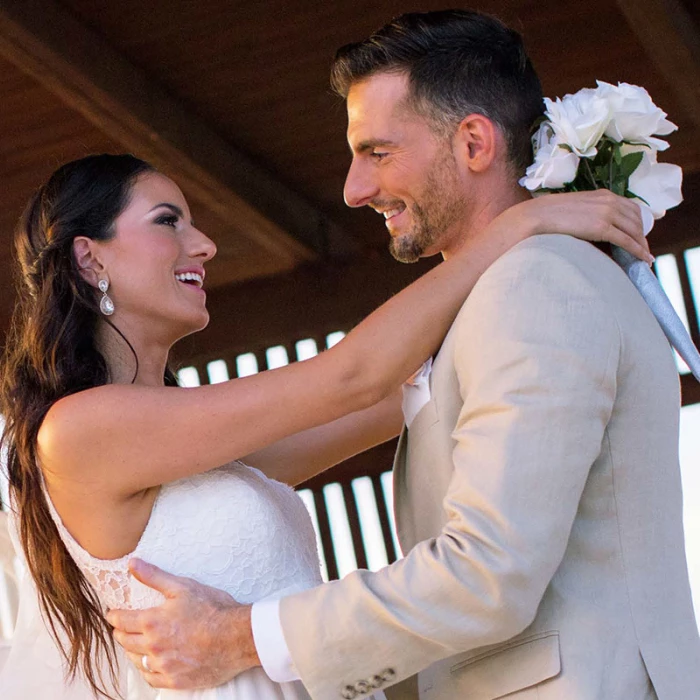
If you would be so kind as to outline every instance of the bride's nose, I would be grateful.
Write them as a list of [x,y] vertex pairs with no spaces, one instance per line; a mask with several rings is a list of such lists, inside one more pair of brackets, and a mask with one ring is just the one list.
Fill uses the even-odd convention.
[[188,248],[188,253],[190,257],[197,258],[203,263],[212,259],[217,254],[217,248],[213,241],[205,234],[199,230],[193,227],[192,234]]

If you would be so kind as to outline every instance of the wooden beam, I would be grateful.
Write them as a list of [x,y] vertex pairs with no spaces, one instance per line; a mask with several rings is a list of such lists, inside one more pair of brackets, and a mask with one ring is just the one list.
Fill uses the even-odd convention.
[[129,151],[147,160],[164,172],[172,175],[187,193],[229,222],[237,232],[252,239],[270,253],[291,264],[329,254],[345,255],[354,251],[354,243],[328,217],[216,134],[209,126],[194,116],[145,73],[128,62],[99,36],[81,24],[52,0],[3,0],[0,4],[0,54],[28,74]]
[[696,126],[700,127],[700,30],[689,13],[680,0],[617,0],[618,5],[643,46],[667,81],[672,87],[679,102],[684,108],[686,115]]

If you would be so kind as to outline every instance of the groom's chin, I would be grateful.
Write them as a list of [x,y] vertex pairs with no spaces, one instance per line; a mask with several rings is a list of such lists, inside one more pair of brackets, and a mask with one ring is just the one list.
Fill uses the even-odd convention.
[[391,239],[389,246],[389,252],[396,260],[402,263],[416,263],[424,254],[422,247],[408,235],[403,235]]

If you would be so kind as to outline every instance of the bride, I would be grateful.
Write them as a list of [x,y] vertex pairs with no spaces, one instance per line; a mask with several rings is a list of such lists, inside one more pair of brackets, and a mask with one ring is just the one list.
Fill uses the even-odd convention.
[[135,699],[161,697],[275,700],[309,698],[301,683],[274,684],[259,667],[220,687],[198,691],[153,691],[115,645],[103,612],[110,607],[142,608],[159,604],[161,596],[128,575],[127,560],[135,554],[170,571],[221,588],[243,604],[296,591],[320,583],[314,534],[302,502],[287,486],[397,434],[401,423],[398,388],[439,346],[443,335],[481,273],[503,252],[529,235],[553,229],[582,236],[601,215],[610,227],[610,239],[640,256],[646,253],[640,226],[624,201],[602,208],[594,193],[555,196],[524,202],[503,213],[465,248],[379,308],[332,349],[310,360],[247,378],[196,388],[179,388],[166,361],[175,341],[206,326],[205,265],[217,251],[212,241],[195,227],[182,192],[171,180],[133,156],[100,155],[61,166],[30,201],[15,240],[21,275],[18,304],[1,371],[0,412],[4,413],[14,535],[29,571],[12,651],[0,678],[0,697],[54,700],[102,696]]

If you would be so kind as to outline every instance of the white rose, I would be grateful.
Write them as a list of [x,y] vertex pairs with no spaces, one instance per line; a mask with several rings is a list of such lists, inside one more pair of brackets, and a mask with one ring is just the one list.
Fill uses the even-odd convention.
[[550,139],[539,142],[534,163],[529,166],[524,177],[520,179],[519,184],[531,191],[542,189],[560,189],[575,179],[580,159],[576,154],[560,146],[556,139]]
[[646,203],[639,199],[632,199],[639,207],[641,211],[643,232],[646,237],[654,227],[655,221],[652,210]]
[[653,134],[662,135],[667,135],[677,130],[677,126],[666,119],[666,113],[655,105],[648,93],[644,88],[622,82],[616,86],[597,80],[599,95],[608,102],[611,119],[605,131],[606,135],[617,141],[630,141],[640,143],[645,143],[659,150],[664,150],[668,147],[668,143],[661,139],[653,138]]
[[543,147],[547,146],[555,140],[556,138],[549,122],[544,121],[532,137],[533,154],[536,159],[538,153]]
[[560,142],[567,145],[580,157],[593,158],[597,152],[596,145],[605,132],[610,120],[610,116],[608,102],[600,96],[596,89],[582,89],[576,93],[555,101],[545,98],[546,116],[551,124],[552,129]]
[[622,146],[622,155],[643,149],[644,155],[642,161],[629,178],[628,190],[646,202],[650,208],[655,219],[660,219],[666,214],[666,210],[675,207],[683,201],[681,189],[682,185],[682,169],[676,165],[665,163],[658,163],[655,149],[635,146]]

